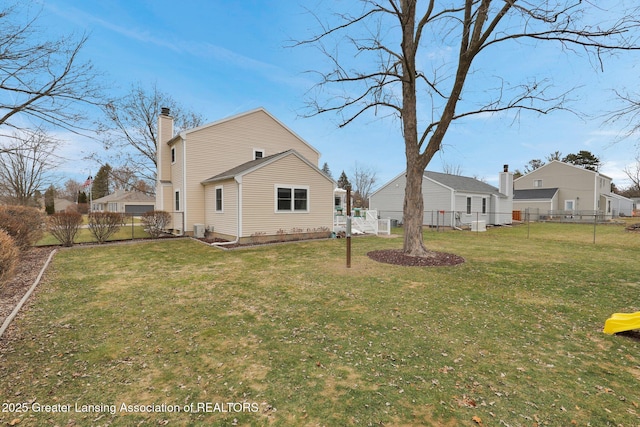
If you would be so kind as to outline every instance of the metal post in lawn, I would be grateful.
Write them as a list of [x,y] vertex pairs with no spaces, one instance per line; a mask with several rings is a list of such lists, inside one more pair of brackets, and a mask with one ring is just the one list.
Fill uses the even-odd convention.
[[349,268],[351,267],[351,206],[351,187],[347,185],[346,189],[347,193],[346,194],[346,208],[347,212],[346,225],[346,267]]

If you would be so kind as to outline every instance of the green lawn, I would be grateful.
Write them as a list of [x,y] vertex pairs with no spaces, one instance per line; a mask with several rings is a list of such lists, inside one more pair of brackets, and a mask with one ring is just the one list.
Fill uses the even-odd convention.
[[[593,245],[593,226],[569,224],[532,224],[530,230],[525,226],[490,229],[487,233],[425,231],[428,247],[464,256],[467,262],[455,267],[421,268],[378,264],[365,255],[370,250],[401,247],[403,238],[353,238],[352,269],[345,268],[345,241],[340,239],[222,251],[189,239],[60,250],[31,304],[0,344],[0,423],[4,425],[20,418],[20,425],[168,425],[386,425],[631,426],[640,424],[640,342],[636,337],[603,335],[602,328],[610,313],[640,311],[640,234],[626,233],[622,226],[599,226]],[[27,412],[6,412],[19,402]],[[51,412],[69,407],[70,413]]]

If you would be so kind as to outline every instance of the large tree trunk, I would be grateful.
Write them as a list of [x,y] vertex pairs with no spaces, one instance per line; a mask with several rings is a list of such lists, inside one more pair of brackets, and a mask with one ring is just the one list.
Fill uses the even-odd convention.
[[422,225],[423,225],[424,205],[422,190],[422,183],[424,168],[419,165],[417,161],[408,162],[407,167],[405,193],[403,209],[404,233],[404,252],[413,256],[427,256],[428,252],[423,242]]
[[422,231],[424,204],[422,192],[422,182],[424,170],[426,166],[421,155],[418,140],[417,109],[416,80],[415,49],[414,30],[416,6],[414,0],[402,0],[401,7],[404,17],[402,26],[403,32],[402,48],[403,52],[403,67],[402,94],[403,98],[402,111],[403,132],[405,143],[405,149],[407,164],[405,194],[403,208],[404,238],[403,252],[413,256],[428,256],[428,251],[424,245]]

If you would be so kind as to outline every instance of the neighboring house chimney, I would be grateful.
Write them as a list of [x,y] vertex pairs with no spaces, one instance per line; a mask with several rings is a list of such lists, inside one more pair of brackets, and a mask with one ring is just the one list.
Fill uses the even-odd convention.
[[505,164],[503,167],[503,171],[499,177],[499,191],[503,194],[510,198],[514,197],[513,196],[513,173],[508,171],[509,166]]
[[170,109],[162,106],[161,113],[158,118],[158,127],[157,138],[158,144],[156,156],[157,166],[157,179],[160,181],[167,181],[171,180],[170,170],[171,160],[171,149],[166,143],[173,138],[173,119],[170,115]]

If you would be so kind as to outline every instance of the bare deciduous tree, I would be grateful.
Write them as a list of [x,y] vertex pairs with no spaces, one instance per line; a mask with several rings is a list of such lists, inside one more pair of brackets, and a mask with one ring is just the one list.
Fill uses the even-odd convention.
[[129,93],[123,97],[106,104],[105,111],[107,122],[102,124],[99,131],[103,136],[103,144],[108,153],[113,153],[117,158],[108,159],[112,163],[132,171],[136,171],[137,179],[143,179],[150,182],[150,187],[155,189],[157,138],[157,119],[163,107],[169,108],[174,119],[176,132],[199,126],[203,123],[203,118],[197,113],[184,109],[169,95],[158,90],[155,84],[147,90],[139,83],[132,87]]
[[38,15],[33,16],[31,2],[17,3],[0,7],[0,126],[17,129],[48,124],[76,132],[84,130],[82,126],[87,117],[86,104],[98,105],[102,104],[101,89],[96,83],[98,74],[90,63],[81,61],[78,55],[88,40],[86,35],[78,37],[67,36],[52,40],[43,39],[44,30],[37,26]]
[[640,196],[640,155],[637,155],[635,161],[635,165],[625,167],[624,171],[632,184],[626,190],[628,197],[636,197]]
[[7,203],[25,206],[32,204],[34,196],[39,189],[43,190],[50,185],[49,173],[59,165],[60,160],[55,153],[61,142],[51,138],[42,130],[32,131],[23,130],[14,132],[12,139],[0,146],[0,198]]
[[377,181],[377,173],[372,167],[360,165],[356,161],[354,168],[353,176],[354,196],[355,207],[361,207],[365,208],[368,207],[368,199],[374,186]]
[[[571,88],[555,89],[551,79],[528,74],[519,82],[506,82],[502,76],[496,76],[489,85],[477,59],[510,43],[520,43],[522,57],[527,57],[526,49],[544,43],[554,43],[568,54],[584,52],[595,65],[602,66],[605,54],[615,51],[638,49],[639,8],[633,1],[626,9],[623,3],[609,10],[592,1],[570,0],[543,2],[511,0],[457,0],[449,2],[408,0],[361,0],[357,15],[347,12],[333,16],[337,20],[328,22],[316,15],[321,28],[315,36],[295,44],[316,46],[328,59],[330,67],[327,71],[317,71],[320,79],[310,103],[312,114],[335,112],[341,116],[341,126],[347,125],[368,111],[377,113],[385,109],[400,119],[406,158],[406,185],[403,212],[405,253],[418,256],[429,256],[422,237],[423,200],[422,191],[422,175],[435,153],[439,151],[450,125],[457,120],[474,115],[510,111],[517,113],[527,110],[542,114],[566,108]],[[448,51],[453,46],[453,55],[438,55],[439,51]]]

